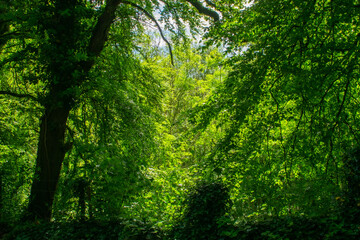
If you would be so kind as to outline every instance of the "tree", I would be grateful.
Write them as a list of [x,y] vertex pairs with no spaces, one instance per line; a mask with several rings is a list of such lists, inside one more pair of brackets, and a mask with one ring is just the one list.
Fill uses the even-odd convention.
[[[335,197],[344,181],[343,170],[345,153],[359,145],[359,110],[358,106],[359,50],[358,6],[355,1],[330,1],[326,0],[310,1],[279,1],[275,4],[268,0],[258,0],[247,8],[233,6],[223,11],[224,22],[221,28],[215,28],[209,35],[212,41],[225,42],[230,59],[228,63],[232,70],[221,89],[211,99],[203,112],[201,124],[205,124],[216,117],[223,120],[227,134],[222,140],[212,158],[213,167],[237,182],[235,187],[240,195],[247,189],[249,194],[243,197],[243,203],[248,206],[255,206],[251,211],[259,209],[272,214],[284,214],[290,212],[308,212],[335,207]],[[280,202],[284,203],[277,209],[268,205],[272,202],[274,206]]]
[[53,0],[51,1],[13,1],[12,14],[5,16],[10,24],[10,31],[4,39],[4,32],[1,33],[3,41],[7,41],[6,50],[2,54],[2,66],[7,65],[13,67],[24,67],[28,70],[22,77],[23,82],[32,86],[41,85],[42,89],[33,93],[19,93],[6,90],[1,91],[2,94],[24,97],[38,101],[44,110],[40,120],[40,124],[35,171],[29,201],[27,219],[35,219],[50,220],[52,207],[62,165],[65,156],[72,146],[72,141],[66,141],[68,116],[80,99],[81,92],[85,90],[88,83],[92,79],[89,75],[106,44],[113,21],[133,18],[137,19],[138,24],[121,26],[128,32],[137,28],[142,20],[142,13],[153,21],[152,13],[156,10],[161,12],[166,24],[166,29],[175,30],[168,18],[173,15],[180,29],[184,29],[180,19],[188,22],[192,28],[199,24],[199,18],[195,8],[200,12],[217,20],[215,11],[203,6],[197,1],[161,1],[141,1],[133,2],[117,0],[100,1],[68,0]]
[[195,180],[203,177],[202,167],[206,155],[210,152],[214,141],[218,137],[214,126],[205,134],[201,135],[193,131],[194,123],[191,119],[191,112],[196,105],[202,105],[220,83],[226,75],[226,69],[219,67],[223,59],[220,51],[216,48],[202,50],[197,46],[192,45],[187,42],[182,42],[173,48],[174,67],[169,62],[170,56],[164,52],[163,46],[151,47],[151,43],[156,45],[156,41],[152,40],[154,33],[150,33],[150,35],[142,38],[143,43],[141,44],[143,63],[148,69],[152,69],[161,86],[162,94],[155,110],[158,116],[155,122],[156,130],[154,134],[154,140],[156,144],[149,167],[144,169],[143,173],[150,180],[148,185],[141,189],[141,193],[130,201],[126,203],[125,214],[127,218],[138,219],[154,222],[166,228],[170,228],[178,216],[182,201],[186,194],[186,189],[193,185]]
[[[133,197],[139,193],[148,182],[143,173],[143,169],[151,164],[157,149],[157,145],[153,139],[156,133],[155,124],[157,118],[155,113],[161,94],[160,84],[152,70],[144,65],[139,58],[139,54],[133,50],[144,35],[139,31],[128,33],[123,31],[122,27],[117,27],[112,30],[110,39],[102,54],[98,59],[99,61],[92,73],[92,80],[87,86],[87,91],[82,94],[78,105],[71,111],[68,122],[68,127],[73,130],[69,138],[75,144],[64,161],[62,172],[53,209],[53,216],[56,220],[60,219],[79,218],[83,219],[92,218],[100,219],[117,218],[123,216],[124,205]],[[125,24],[117,22],[113,24]]]

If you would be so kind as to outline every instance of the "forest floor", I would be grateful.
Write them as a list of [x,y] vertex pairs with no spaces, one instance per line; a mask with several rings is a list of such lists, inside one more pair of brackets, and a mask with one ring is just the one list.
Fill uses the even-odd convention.
[[0,223],[0,240],[20,239],[32,240],[49,239],[53,240],[92,239],[96,240],[105,239],[132,240],[170,240],[177,239],[212,240],[242,239],[246,240],[267,239],[287,239],[291,240],[296,239],[302,240],[307,239],[311,240],[322,239],[356,240],[360,238],[360,220],[353,217],[349,218],[330,216],[326,217],[307,218],[303,217],[278,217],[260,221],[253,220],[236,226],[230,224],[217,228],[216,232],[206,232],[196,231],[200,235],[196,237],[182,234],[176,236],[187,236],[183,238],[174,237],[174,231],[167,231],[142,222],[116,221],[98,221],[70,222],[60,223],[56,222],[40,224],[10,224]]

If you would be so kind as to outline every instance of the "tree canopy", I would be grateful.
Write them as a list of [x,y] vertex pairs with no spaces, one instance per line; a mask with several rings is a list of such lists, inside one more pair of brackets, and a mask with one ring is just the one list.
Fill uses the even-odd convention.
[[[132,221],[144,231],[146,222],[170,239],[234,239],[241,236],[251,237],[252,230],[242,232],[238,227],[244,223],[272,219],[274,226],[281,226],[283,217],[290,217],[289,224],[299,221],[310,227],[314,218],[324,219],[324,223],[346,219],[349,236],[357,235],[360,200],[359,187],[359,142],[360,118],[359,109],[360,3],[356,0],[279,0],[232,1],[154,0],[139,1],[105,0],[65,0],[29,1],[7,0],[0,3],[0,222],[68,222],[74,220],[120,221],[128,227]],[[261,232],[263,238],[282,239],[278,235],[282,228]],[[332,237],[340,228],[326,230]]]

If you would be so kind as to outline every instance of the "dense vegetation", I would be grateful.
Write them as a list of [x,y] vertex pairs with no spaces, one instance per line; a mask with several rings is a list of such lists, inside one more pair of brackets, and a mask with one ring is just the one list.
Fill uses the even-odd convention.
[[0,0],[0,238],[11,239],[359,239],[360,232],[360,2],[356,0],[261,0],[247,1],[148,0],[144,1],[100,0]]

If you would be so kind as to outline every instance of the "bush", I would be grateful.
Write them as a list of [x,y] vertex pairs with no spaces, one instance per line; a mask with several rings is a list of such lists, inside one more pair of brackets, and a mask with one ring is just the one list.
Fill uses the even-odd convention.
[[223,183],[219,182],[199,182],[195,188],[191,190],[185,202],[185,208],[183,216],[173,230],[172,235],[173,239],[179,239],[183,240],[190,239],[196,239],[198,240],[205,239],[209,240],[214,239],[225,239],[221,237],[224,226],[227,226],[228,221],[225,216],[229,209],[230,205],[230,198],[227,187]]

